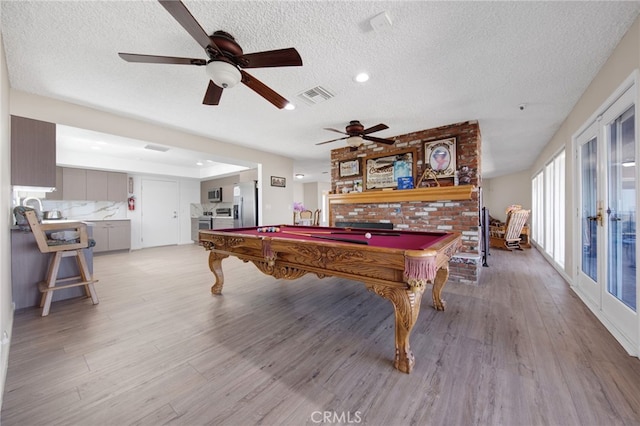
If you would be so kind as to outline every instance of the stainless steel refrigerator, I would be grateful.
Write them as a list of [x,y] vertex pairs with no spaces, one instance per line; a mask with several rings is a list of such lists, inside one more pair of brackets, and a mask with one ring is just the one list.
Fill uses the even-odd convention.
[[233,209],[234,227],[246,227],[257,226],[258,219],[258,194],[257,187],[255,182],[242,182],[244,183],[239,183],[234,186],[234,204]]

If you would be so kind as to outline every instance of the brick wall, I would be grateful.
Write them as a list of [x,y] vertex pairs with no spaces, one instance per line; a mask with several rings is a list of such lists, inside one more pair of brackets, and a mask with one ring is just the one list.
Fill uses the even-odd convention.
[[[333,205],[331,214],[333,221],[393,223],[394,229],[424,231],[456,231],[462,234],[463,247],[450,263],[450,281],[477,284],[481,270],[480,211],[479,191],[473,191],[470,200],[440,200],[436,202],[416,202],[352,204],[341,204]],[[428,142],[452,137],[456,137],[456,166],[458,170],[465,166],[471,173],[467,174],[469,184],[477,188],[481,187],[480,164],[481,133],[477,121],[468,121],[397,136],[395,145],[366,144],[354,150],[348,147],[333,150],[331,154],[332,182],[332,192],[343,193],[343,188],[352,189],[355,181],[363,178],[363,176],[344,178],[339,177],[339,162],[361,157],[364,167],[364,158],[411,149],[415,150],[416,174],[414,178],[415,184],[427,166],[424,160],[424,145]],[[454,185],[454,178],[438,178],[441,186]],[[434,186],[434,180],[424,180],[419,187]]]

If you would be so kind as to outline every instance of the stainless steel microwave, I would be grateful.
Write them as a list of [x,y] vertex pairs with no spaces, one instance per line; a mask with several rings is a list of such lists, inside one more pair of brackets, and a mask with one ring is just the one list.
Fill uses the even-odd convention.
[[222,188],[213,188],[208,191],[208,201],[211,202],[222,202]]

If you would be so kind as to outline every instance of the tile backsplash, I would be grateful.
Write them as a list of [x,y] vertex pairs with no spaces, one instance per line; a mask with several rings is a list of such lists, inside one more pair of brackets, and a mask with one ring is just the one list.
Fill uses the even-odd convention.
[[127,219],[127,202],[91,201],[65,201],[43,200],[42,201],[44,211],[55,210],[59,210],[64,218],[83,220],[102,220]]

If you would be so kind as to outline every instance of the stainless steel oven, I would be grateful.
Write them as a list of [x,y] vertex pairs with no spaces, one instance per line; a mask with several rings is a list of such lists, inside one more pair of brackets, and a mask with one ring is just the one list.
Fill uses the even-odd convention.
[[212,228],[212,217],[210,216],[200,216],[198,219],[198,229],[201,230],[208,230]]

